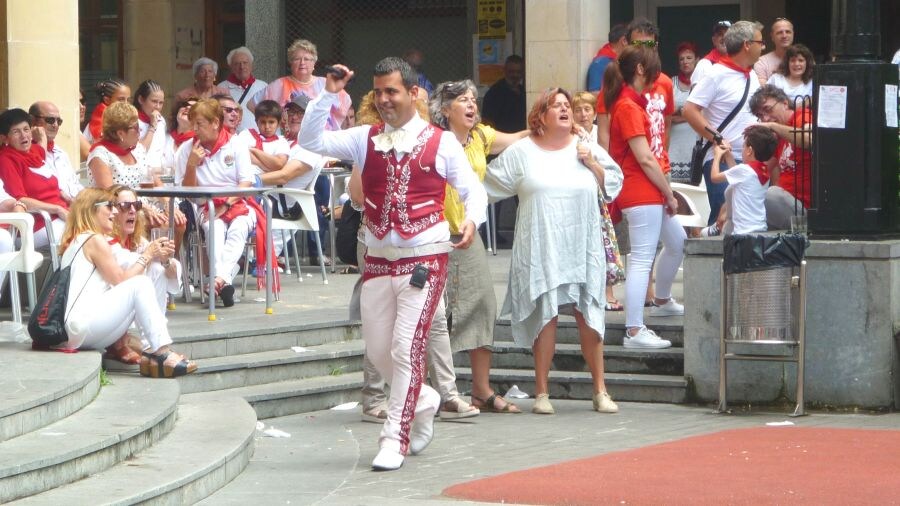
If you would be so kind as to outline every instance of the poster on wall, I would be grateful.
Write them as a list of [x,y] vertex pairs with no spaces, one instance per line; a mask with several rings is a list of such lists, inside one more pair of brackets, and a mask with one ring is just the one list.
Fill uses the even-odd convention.
[[477,17],[478,35],[480,39],[505,39],[507,31],[507,19],[506,0],[478,0]]
[[511,54],[512,40],[512,33],[506,33],[503,39],[481,39],[477,35],[473,37],[473,48],[476,53],[474,56],[476,63],[475,81],[478,85],[489,86],[503,78],[503,64],[507,56]]

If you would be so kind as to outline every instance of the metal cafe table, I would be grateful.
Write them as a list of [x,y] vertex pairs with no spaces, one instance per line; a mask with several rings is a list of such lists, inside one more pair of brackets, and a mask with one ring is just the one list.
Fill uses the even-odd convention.
[[[213,199],[219,197],[251,197],[262,196],[272,188],[200,186],[191,187],[175,186],[164,186],[144,189],[136,189],[137,196],[147,197],[169,197],[169,217],[174,216],[174,198],[205,199],[209,209],[214,209]],[[216,321],[215,308],[215,245],[213,241],[208,241],[209,289],[209,306],[208,321]],[[271,264],[271,255],[266,244],[265,270],[266,274],[266,301],[265,314],[273,314],[272,298],[273,273]],[[262,198],[262,202],[266,216],[266,236],[271,238],[271,205],[268,198]],[[216,220],[210,220],[208,236],[212,237]],[[170,235],[174,233],[174,220],[169,219]]]

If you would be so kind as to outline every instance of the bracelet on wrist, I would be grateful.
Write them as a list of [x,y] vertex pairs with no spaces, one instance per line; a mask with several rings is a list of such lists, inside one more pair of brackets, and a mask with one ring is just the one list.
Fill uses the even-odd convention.
[[165,262],[162,263],[162,266],[167,269],[171,266],[171,259],[169,259],[167,258]]
[[146,268],[149,262],[148,258],[144,256],[139,256],[137,259],[136,263],[141,265],[142,267]]
[[23,201],[19,200],[17,201],[16,201],[13,207],[17,207],[17,206],[21,207],[25,210],[27,211],[27,206]]

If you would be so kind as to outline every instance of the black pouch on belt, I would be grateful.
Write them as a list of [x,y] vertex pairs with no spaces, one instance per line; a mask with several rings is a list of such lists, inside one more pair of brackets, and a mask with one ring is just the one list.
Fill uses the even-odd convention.
[[410,285],[419,288],[424,288],[428,276],[430,272],[428,268],[422,264],[418,264],[414,267],[412,276],[410,280]]

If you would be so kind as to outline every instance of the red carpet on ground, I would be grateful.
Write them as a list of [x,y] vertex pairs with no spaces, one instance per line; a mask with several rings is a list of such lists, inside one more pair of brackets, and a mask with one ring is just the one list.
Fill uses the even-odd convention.
[[444,490],[444,496],[475,501],[551,505],[586,505],[759,504],[867,504],[900,504],[900,431],[821,429],[790,427],[761,427],[724,431],[656,445],[495,476],[455,485]]

